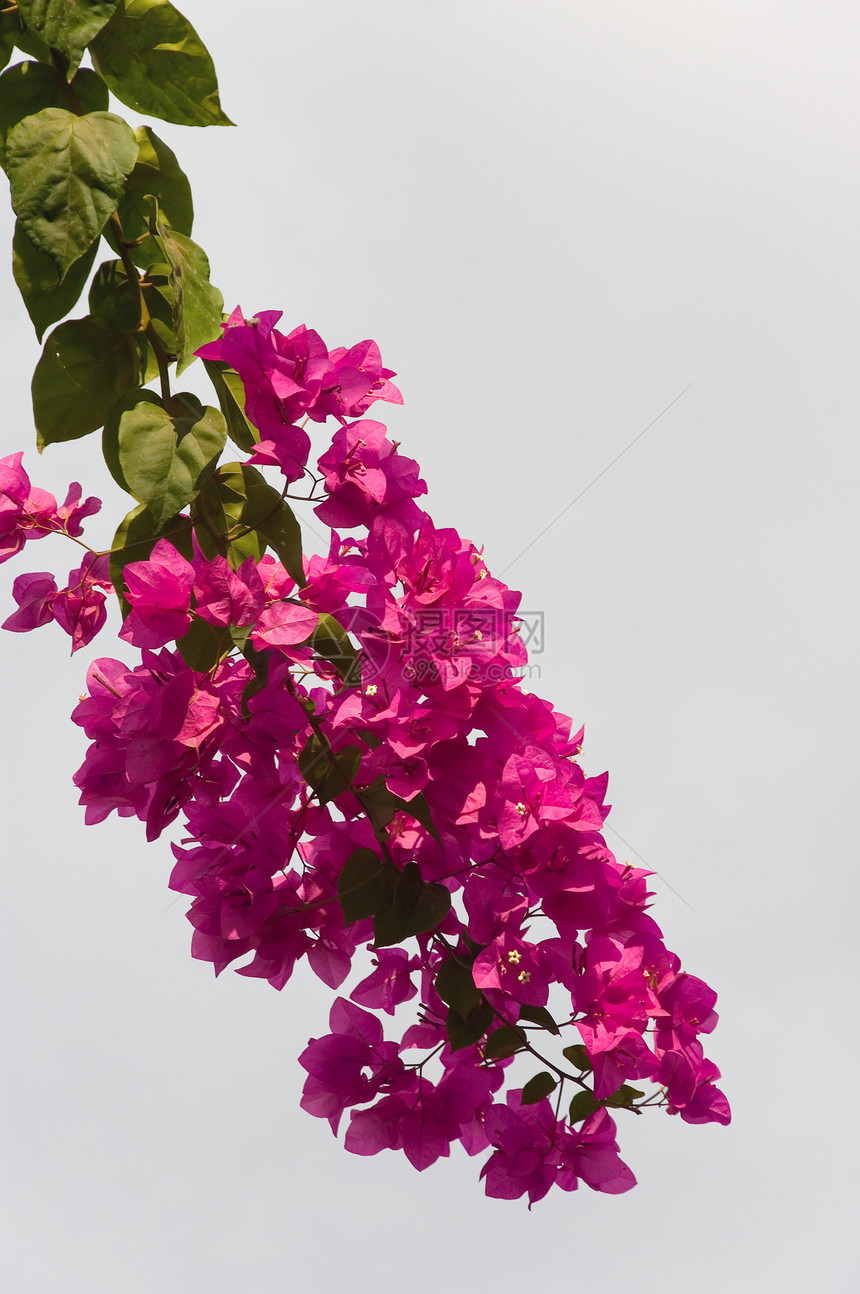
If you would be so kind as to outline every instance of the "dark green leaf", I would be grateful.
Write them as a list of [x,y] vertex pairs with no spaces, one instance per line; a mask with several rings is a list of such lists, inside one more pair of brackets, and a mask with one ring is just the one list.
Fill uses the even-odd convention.
[[[221,533],[227,533],[232,527],[233,535],[247,528],[252,534],[232,541],[228,557],[235,569],[247,555],[261,556],[268,544],[299,586],[306,584],[301,559],[301,531],[292,511],[280,495],[252,465],[229,463],[219,468],[201,499],[200,504],[211,525]],[[200,528],[199,537],[208,556],[213,541]]]
[[544,1007],[525,1004],[520,1007],[519,1018],[538,1025],[542,1028],[555,1035],[560,1033],[558,1026],[549,1011]]
[[267,543],[299,587],[305,587],[306,581],[302,560],[302,543],[300,526],[292,510],[275,489],[267,483],[260,473],[252,467],[244,466],[243,471],[246,480],[248,505],[243,517],[243,523],[254,527],[264,536]]
[[399,798],[388,789],[383,777],[379,774],[369,786],[362,788],[360,794],[361,804],[377,834],[392,822],[399,807]]
[[129,607],[125,596],[124,569],[129,563],[146,560],[158,539],[167,538],[189,561],[193,555],[190,520],[186,517],[173,517],[161,527],[156,527],[152,516],[142,503],[134,509],[124,518],[117,531],[112,544],[110,562],[110,577],[119,595],[124,615],[128,613]]
[[373,926],[374,936],[374,947],[379,948],[400,944],[407,936],[403,933],[402,924],[398,918],[392,901],[375,914]]
[[[164,258],[156,238],[147,237],[150,231],[151,205],[147,198],[154,198],[172,228],[184,235],[190,235],[193,223],[193,202],[190,184],[173,151],[147,125],[141,125],[134,132],[138,147],[137,160],[127,179],[125,192],[117,211],[126,243],[143,238],[142,244],[130,248],[132,257],[138,265],[145,267]],[[120,250],[114,231],[109,226],[104,233],[116,252]]]
[[119,402],[113,409],[105,427],[103,442],[105,460],[118,483],[149,509],[158,527],[194,499],[213,470],[226,440],[226,429],[223,417],[217,409],[203,407],[194,395],[182,394],[172,397],[170,413],[153,393],[144,392]]
[[522,1089],[521,1100],[521,1105],[528,1105],[535,1104],[547,1097],[557,1087],[557,1081],[549,1071],[542,1071],[529,1080]]
[[167,272],[163,276],[158,272],[162,267],[154,263],[146,270],[146,277],[142,285],[143,296],[149,313],[151,325],[170,363],[175,360],[178,350],[178,340],[173,328],[174,314],[174,296]]
[[225,556],[231,568],[236,571],[249,556],[258,562],[266,550],[266,540],[255,530],[248,531],[241,523],[241,517],[248,504],[240,464],[232,464],[217,470],[201,490],[192,508],[196,539],[204,555],[211,561],[216,555]]
[[[120,260],[102,262],[91,284],[88,301],[91,314],[107,318],[124,331],[136,330],[139,325],[140,313],[138,290],[142,292],[151,323],[168,357],[175,353],[176,339],[172,331],[172,306],[166,295],[171,294],[165,277],[159,277],[150,270],[140,289],[136,288],[128,278]],[[137,343],[146,359],[146,369],[142,380],[144,384],[155,379],[159,373],[158,363],[147,336],[138,332]]]
[[32,385],[34,414],[40,452],[47,444],[79,438],[103,426],[115,401],[139,384],[140,357],[133,340],[107,320],[88,316],[61,324],[49,335],[34,373]]
[[177,373],[181,373],[195,358],[194,353],[198,348],[220,336],[224,296],[209,282],[209,261],[202,249],[189,238],[173,230],[159,214],[155,224],[158,235],[158,244],[170,269],[170,283],[174,296],[173,324],[177,339]]
[[465,964],[452,955],[442,965],[436,976],[435,983],[436,990],[442,1000],[462,1017],[467,1017],[471,1011],[481,1003],[483,997],[474,982],[471,965]]
[[356,671],[360,675],[360,669],[356,650],[347,633],[335,618],[327,613],[321,613],[315,630],[310,641],[316,654],[334,665],[344,682],[354,684]]
[[348,791],[360,764],[361,750],[354,746],[345,747],[333,754],[328,744],[314,734],[308,740],[298,758],[299,771],[314,791],[321,804],[327,803]]
[[119,100],[139,112],[179,124],[200,126],[233,124],[221,109],[214,66],[208,52],[188,20],[165,0],[121,0],[114,17],[94,40],[91,50],[94,66]]
[[94,243],[84,255],[70,267],[62,279],[53,260],[35,247],[16,221],[13,243],[13,273],[28,312],[40,341],[46,328],[69,313],[76,304],[94,263],[98,244]]
[[625,1084],[620,1087],[610,1096],[603,1101],[603,1105],[619,1108],[633,1108],[633,1103],[635,1099],[644,1097],[644,1092],[637,1089],[629,1085]]
[[430,808],[423,793],[420,792],[407,801],[396,797],[399,802],[397,807],[402,811],[413,817],[440,845],[441,843],[438,831],[433,820]]
[[303,568],[301,531],[292,509],[254,466],[242,465],[241,472],[244,480],[247,502],[241,516],[242,525],[257,529],[300,588],[306,584]]
[[407,938],[434,929],[443,920],[450,908],[450,895],[446,888],[440,884],[423,882],[418,863],[408,862],[399,874],[392,904],[377,914],[374,923],[374,940],[376,948],[400,943]]
[[46,108],[16,124],[8,133],[6,144],[6,166],[10,182],[13,206],[32,244],[53,259],[62,275],[86,252],[116,208],[123,193],[124,181],[136,158],[137,145],[130,127],[121,119],[107,112],[92,112],[81,118],[60,108]]
[[484,1059],[502,1059],[512,1056],[526,1045],[527,1039],[524,1030],[512,1025],[503,1025],[488,1035],[484,1053]]
[[139,323],[139,312],[137,298],[132,284],[129,280],[120,260],[105,261],[99,266],[89,290],[88,303],[90,313],[107,319],[123,331],[129,332],[135,330]]
[[392,822],[397,812],[402,811],[414,818],[439,842],[439,837],[429,807],[422,792],[407,801],[396,795],[387,786],[381,774],[367,787],[363,789],[360,798],[373,826],[378,830]]
[[35,60],[46,65],[53,65],[52,51],[37,34],[29,30],[20,22],[19,29],[15,42],[18,48]]
[[242,691],[241,705],[242,715],[246,720],[250,718],[249,702],[268,685],[269,667],[272,657],[268,651],[258,652],[247,640],[242,649],[243,655],[253,669],[253,677]]
[[446,1019],[446,1029],[450,1051],[456,1051],[475,1044],[482,1038],[496,1018],[491,1008],[484,1004],[480,1004],[469,1012],[465,1017],[452,1008],[448,1011]]
[[450,910],[451,900],[449,891],[441,884],[424,882],[418,864],[414,861],[406,864],[401,870],[394,896],[395,911],[404,928],[404,937],[410,936],[435,929]]
[[244,388],[237,372],[221,361],[207,360],[202,361],[215,389],[222,411],[227,419],[228,433],[240,449],[248,453],[252,452],[259,439],[259,433],[245,417],[245,397]]
[[229,631],[233,645],[243,652],[249,644],[249,640],[254,629],[254,624],[246,624],[244,625],[229,625]]
[[200,618],[195,618],[185,635],[177,641],[177,647],[186,665],[193,669],[204,673],[213,668],[225,654],[231,650],[233,644],[229,628],[221,625],[216,626]]
[[[74,76],[71,83],[71,88],[77,100],[80,111],[86,114],[97,112],[107,112],[109,105],[109,93],[106,84],[95,72],[89,69],[81,69]],[[65,106],[61,103],[52,106]]]
[[370,849],[362,848],[352,853],[342,868],[338,882],[338,896],[343,910],[344,922],[347,926],[358,920],[371,917],[392,901],[398,873],[396,868]]
[[563,1049],[562,1055],[580,1071],[591,1071],[593,1067],[591,1059],[586,1048],[581,1044],[576,1044]]
[[[71,106],[65,81],[53,65],[36,62],[23,62],[13,66],[0,76],[0,162],[5,168],[5,144],[7,133],[22,120],[48,107],[67,109]],[[107,88],[101,78],[91,71],[84,69],[73,78],[71,87],[83,111],[87,113],[107,110],[109,98]]]
[[4,10],[0,15],[0,70],[6,67],[17,43],[17,37],[20,30],[20,25],[18,14],[13,10]]
[[569,1120],[572,1125],[590,1117],[600,1106],[590,1091],[582,1090],[572,1098],[569,1108]]
[[73,73],[77,68],[83,53],[89,43],[106,24],[116,8],[117,0],[17,0],[19,9],[29,30],[36,33],[50,48],[58,51],[65,57],[69,71]]
[[14,65],[0,76],[0,159],[5,167],[5,140],[10,130],[21,121],[47,107],[68,107],[68,101],[63,94],[61,76],[54,66],[28,61]]

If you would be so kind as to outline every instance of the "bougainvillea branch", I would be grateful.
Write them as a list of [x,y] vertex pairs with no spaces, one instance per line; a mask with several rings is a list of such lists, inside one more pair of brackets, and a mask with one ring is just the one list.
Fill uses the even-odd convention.
[[[209,57],[190,25],[166,0],[88,4],[70,0],[0,14],[3,46],[35,55],[0,76],[4,156],[17,214],[16,277],[37,331],[66,316],[89,278],[102,237],[118,256],[94,270],[87,316],[62,323],[49,335],[32,384],[39,447],[103,429],[104,456],[113,477],[135,502],[106,553],[87,549],[81,526],[101,506],[73,484],[64,505],[31,484],[18,452],[0,460],[0,562],[17,556],[30,541],[58,533],[86,549],[62,589],[49,571],[18,575],[6,628],[21,633],[57,621],[78,651],[104,629],[106,597],[117,595],[123,616],[120,638],[135,663],[104,656],[89,667],[86,692],[71,716],[91,743],[75,779],[88,825],[115,813],[140,819],[151,842],[182,817],[169,887],[188,897],[192,956],[284,989],[302,958],[336,995],[325,1032],[302,1051],[304,1110],[327,1121],[356,1155],[398,1149],[421,1171],[458,1144],[482,1162],[487,1195],[538,1201],[554,1186],[623,1193],[636,1181],[618,1153],[614,1113],[658,1106],[690,1123],[729,1122],[729,1109],[700,1041],[716,1024],[714,991],[684,970],[649,912],[648,872],[617,861],[604,840],[607,776],[587,777],[579,761],[583,731],[522,685],[527,656],[517,615],[521,596],[493,576],[481,550],[423,510],[420,468],[367,412],[378,402],[403,403],[374,341],[333,349],[305,325],[281,332],[278,312],[223,316],[204,253],[191,240],[191,190],[172,153],[147,126],[133,131],[107,110],[107,89],[139,110],[189,124],[225,124]],[[199,356],[212,380],[217,408],[173,390],[170,379]],[[304,500],[329,532],[327,553],[308,556],[290,501]],[[182,34],[197,79],[193,97],[165,37]],[[240,456],[223,463],[228,438]]]

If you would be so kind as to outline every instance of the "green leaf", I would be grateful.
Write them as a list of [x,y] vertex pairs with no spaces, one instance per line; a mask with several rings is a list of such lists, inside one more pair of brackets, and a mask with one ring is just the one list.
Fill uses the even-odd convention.
[[581,1044],[576,1044],[563,1049],[562,1055],[580,1071],[591,1071],[593,1067],[591,1059],[586,1048]]
[[15,42],[18,48],[39,62],[48,65],[53,65],[53,55],[51,50],[37,34],[28,30],[20,21],[19,30]]
[[[210,521],[227,528],[250,529],[253,537],[247,536],[245,547],[240,540],[230,544],[234,551],[230,559],[239,565],[242,552],[246,556],[256,551],[260,556],[268,544],[296,582],[302,587],[306,582],[303,571],[300,527],[292,511],[276,490],[268,484],[258,470],[248,464],[230,463],[219,468],[200,501]],[[212,542],[200,530],[200,539],[207,554]],[[216,492],[219,496],[217,500],[212,497]]]
[[576,1094],[571,1100],[569,1108],[569,1120],[572,1125],[590,1117],[600,1106],[590,1091],[583,1090]]
[[557,1087],[557,1081],[549,1071],[541,1071],[527,1082],[522,1090],[521,1099],[521,1105],[527,1105],[535,1104],[547,1097]]
[[[137,330],[139,321],[138,291],[127,276],[122,261],[104,261],[99,267],[91,284],[88,298],[90,313],[108,319],[124,331]],[[176,339],[172,331],[172,303],[166,298],[171,294],[165,278],[152,272],[157,268],[152,266],[141,289],[152,325],[168,357],[175,353]],[[147,335],[137,332],[137,343],[146,362],[143,384],[153,380],[159,375],[158,363]]]
[[[163,252],[156,238],[150,237],[151,199],[155,200],[171,227],[183,235],[190,235],[193,224],[193,201],[190,183],[179,165],[175,154],[155,133],[149,126],[141,125],[134,132],[138,147],[137,160],[126,181],[126,190],[118,208],[118,214],[127,244],[142,239],[140,244],[129,249],[134,262],[144,268],[163,259]],[[104,233],[115,252],[120,250],[115,231],[108,225]]]
[[109,320],[122,330],[128,332],[135,330],[139,322],[138,304],[135,292],[120,260],[102,262],[95,273],[88,295],[89,313]]
[[299,771],[314,791],[321,804],[326,804],[349,790],[360,765],[361,751],[357,746],[349,746],[334,752],[334,759],[327,743],[313,733],[306,743],[298,758]]
[[103,439],[104,458],[115,480],[135,498],[149,508],[156,526],[160,526],[194,499],[215,467],[226,440],[226,427],[221,412],[210,407],[204,408],[193,394],[182,394],[172,397],[170,413],[154,393],[141,391],[115,405],[106,424]]
[[251,714],[249,702],[268,685],[269,666],[272,659],[271,653],[267,651],[257,651],[247,640],[241,649],[244,656],[253,669],[253,676],[243,690],[241,700],[241,710],[243,717],[248,720]]
[[[379,775],[369,786],[363,789],[360,798],[374,828],[380,829],[392,822],[397,812],[405,812],[419,822],[437,842],[441,843],[428,805],[423,793],[419,793],[408,801],[398,796],[387,787],[383,777]],[[345,681],[350,684],[348,676]]]
[[132,562],[143,561],[149,557],[156,542],[162,538],[167,538],[188,561],[193,557],[192,535],[190,519],[186,517],[174,517],[158,528],[145,505],[140,504],[129,513],[120,524],[111,546],[110,567],[110,578],[119,596],[124,616],[130,609],[126,598],[123,574],[125,566]]
[[173,230],[159,214],[154,223],[158,234],[158,241],[170,270],[170,282],[174,295],[173,324],[177,339],[177,373],[181,373],[195,358],[194,353],[198,348],[220,336],[223,307],[223,295],[209,282],[209,261],[202,249],[189,238]]
[[0,12],[0,70],[6,67],[17,44],[17,37],[20,30],[20,25],[18,14],[13,10],[8,9]]
[[[107,112],[109,105],[109,93],[106,84],[94,71],[85,68],[78,71],[72,79],[71,84],[72,91],[77,99],[80,111],[86,115],[96,112]],[[65,88],[61,86],[63,101],[52,106],[64,106],[67,101]]]
[[33,405],[40,452],[48,444],[79,438],[103,426],[115,401],[139,384],[140,356],[133,340],[107,320],[88,316],[61,324],[49,335],[35,370],[32,383]]
[[553,1017],[545,1007],[524,1004],[520,1007],[519,1018],[538,1025],[556,1036],[561,1032]]
[[245,415],[245,398],[244,387],[238,374],[224,362],[204,359],[204,366],[213,385],[221,408],[227,420],[228,433],[240,449],[248,453],[252,452],[259,439],[259,433],[248,420]]
[[629,1085],[625,1084],[617,1089],[612,1095],[603,1100],[602,1104],[615,1108],[627,1108],[632,1109],[634,1100],[644,1096],[644,1092],[637,1089]]
[[475,1044],[482,1038],[496,1018],[491,1008],[485,1004],[479,1004],[464,1017],[452,1007],[448,1012],[446,1019],[446,1029],[450,1051],[456,1051]]
[[216,626],[198,617],[194,619],[185,635],[177,641],[177,647],[186,665],[202,673],[208,672],[232,649],[233,643],[229,627],[220,625]]
[[31,61],[15,64],[0,76],[0,160],[5,168],[5,140],[10,130],[21,121],[47,107],[68,107],[68,100],[63,96],[61,75],[53,66]]
[[395,797],[398,802],[397,808],[414,818],[433,838],[437,843],[441,844],[440,836],[433,820],[430,808],[423,793],[419,792],[408,801],[399,797]]
[[371,917],[392,901],[397,878],[399,874],[396,868],[370,849],[363,848],[355,851],[348,858],[341,871],[338,881],[338,895],[343,912],[345,926],[358,920]]
[[125,178],[134,164],[138,148],[130,127],[120,118],[106,112],[92,112],[81,118],[60,108],[46,108],[16,124],[8,133],[6,144],[6,166],[10,182],[13,206],[32,244],[52,258],[63,275],[88,249],[120,202]]
[[[0,76],[0,163],[5,167],[5,143],[8,132],[21,121],[47,107],[69,109],[70,102],[65,81],[54,65],[35,62],[23,62],[13,66]],[[86,69],[78,72],[71,83],[71,87],[84,113],[108,110],[109,97],[106,85],[94,72]]]
[[116,8],[117,0],[17,0],[19,9],[29,29],[37,34],[51,49],[59,51],[65,58],[70,72],[75,71],[87,46],[111,18]]
[[205,557],[211,561],[216,555],[225,556],[232,569],[236,571],[249,556],[258,562],[266,550],[266,540],[255,530],[247,530],[241,523],[242,512],[247,508],[247,498],[241,465],[233,463],[218,469],[206,483],[194,503],[192,509],[196,539]]
[[71,266],[62,279],[53,260],[35,247],[16,221],[13,243],[13,274],[40,342],[46,328],[69,313],[76,304],[94,263],[98,243],[93,243],[88,251]]
[[418,864],[413,861],[406,864],[399,874],[394,893],[392,906],[377,914],[374,924],[374,940],[376,948],[398,943],[409,937],[436,928],[448,913],[451,905],[450,892],[441,884],[423,882]]
[[442,1000],[464,1018],[482,1002],[482,996],[474,982],[471,966],[451,955],[442,965],[436,976],[435,983],[436,990]]
[[493,1059],[502,1059],[512,1056],[526,1045],[527,1039],[524,1030],[512,1025],[503,1025],[488,1035],[484,1051],[484,1058],[488,1060]]
[[310,641],[316,654],[334,665],[343,681],[353,687],[360,678],[360,667],[357,652],[346,631],[333,616],[327,613],[321,613],[315,630]]
[[120,0],[114,16],[93,41],[90,52],[96,69],[119,100],[136,111],[178,124],[200,126],[233,124],[221,110],[215,71],[210,55],[187,19],[166,0]]
[[424,882],[419,865],[413,861],[405,864],[400,873],[394,897],[395,907],[398,917],[403,923],[408,936],[429,931],[436,928],[449,912],[451,905],[451,894],[443,884]]
[[175,360],[178,349],[178,340],[173,329],[174,311],[174,294],[169,282],[168,267],[154,263],[148,267],[142,289],[144,298],[153,328],[171,362]]
[[401,804],[398,797],[388,789],[383,777],[379,774],[371,784],[361,789],[360,796],[361,803],[376,833],[383,831],[393,820]]

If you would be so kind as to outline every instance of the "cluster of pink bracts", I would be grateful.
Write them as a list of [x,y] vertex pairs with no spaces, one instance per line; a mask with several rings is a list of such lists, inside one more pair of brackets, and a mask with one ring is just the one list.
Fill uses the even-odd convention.
[[[622,1193],[636,1181],[618,1155],[611,1109],[659,1104],[691,1123],[729,1122],[729,1107],[698,1039],[716,1025],[714,991],[683,971],[648,913],[647,872],[617,863],[602,837],[607,776],[587,778],[578,761],[583,735],[548,703],[523,691],[517,672],[527,661],[516,614],[520,597],[489,573],[480,550],[450,529],[439,529],[414,500],[427,492],[416,462],[400,454],[382,424],[361,418],[374,399],[401,401],[373,342],[331,353],[311,330],[277,333],[274,313],[246,322],[238,311],[202,356],[227,361],[244,380],[248,415],[263,438],[250,461],[278,466],[289,483],[304,475],[311,443],[299,419],[338,421],[333,441],[318,460],[322,492],[315,514],[332,530],[329,553],[306,560],[303,588],[270,555],[232,570],[223,557],[186,559],[166,540],[124,570],[130,608],[120,636],[143,654],[136,668],[105,658],[90,666],[88,690],[72,716],[93,742],[75,779],[90,824],[116,813],[141,817],[152,840],[182,811],[187,826],[169,885],[191,898],[192,954],[220,970],[242,958],[239,972],[284,987],[300,957],[334,990],[346,980],[358,949],[370,948],[373,968],[330,1012],[330,1034],[310,1042],[299,1061],[308,1074],[301,1105],[336,1129],[349,1108],[346,1147],[358,1155],[399,1148],[422,1170],[460,1141],[470,1155],[490,1150],[482,1173],[489,1196],[538,1200],[554,1185]],[[57,619],[81,647],[102,627],[106,558],[90,553],[61,593],[48,573],[19,576],[12,590],[20,606],[5,627],[22,631]],[[30,486],[16,455],[0,462],[0,558],[51,530],[78,536],[80,520],[99,505],[72,492],[64,507]],[[199,619],[230,633],[239,646],[205,674],[188,667],[174,645]],[[314,644],[321,617],[332,617],[349,638],[353,670],[336,669]],[[421,1005],[399,1041],[385,1041],[380,1018],[413,999]],[[531,1081],[496,1100],[512,1064]],[[650,1095],[628,1084],[649,1082]]]

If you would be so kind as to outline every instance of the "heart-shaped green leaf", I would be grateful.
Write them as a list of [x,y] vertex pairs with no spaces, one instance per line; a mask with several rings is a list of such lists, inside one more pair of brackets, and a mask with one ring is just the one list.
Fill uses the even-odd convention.
[[13,206],[28,237],[35,247],[52,258],[62,275],[87,251],[119,204],[124,190],[125,177],[133,167],[137,154],[137,143],[129,126],[120,118],[106,112],[93,112],[80,117],[61,108],[46,108],[20,121],[8,133],[6,143],[6,167],[10,182]]
[[86,47],[111,18],[117,6],[117,0],[17,0],[18,8],[28,28],[39,36],[51,49],[58,51],[65,57],[70,74],[76,71]]
[[48,337],[33,376],[32,387],[34,415],[40,452],[47,444],[79,438],[103,426],[115,402],[139,383],[141,358],[133,337],[123,332],[108,320],[90,316],[60,324]]
[[173,396],[169,412],[155,394],[144,391],[118,403],[113,409],[106,425],[103,439],[104,457],[115,479],[139,501],[147,506],[158,528],[196,497],[208,477],[214,470],[226,440],[226,425],[219,410],[202,406],[195,396],[188,394]]

